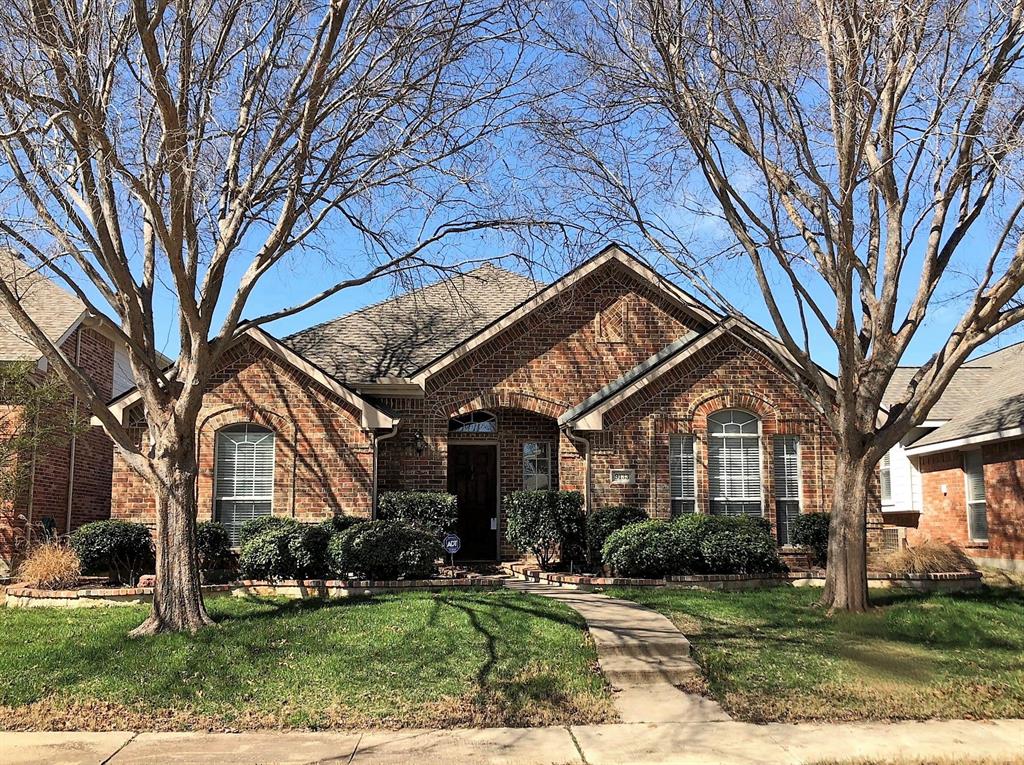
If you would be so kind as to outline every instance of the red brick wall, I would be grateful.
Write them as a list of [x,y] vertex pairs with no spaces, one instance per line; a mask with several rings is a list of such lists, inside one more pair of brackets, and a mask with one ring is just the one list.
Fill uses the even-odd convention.
[[919,457],[922,480],[923,509],[916,529],[907,529],[907,538],[910,545],[925,539],[953,541],[965,547],[973,557],[1013,562],[1024,566],[1024,438],[982,447],[988,519],[988,543],[979,543],[969,540],[962,452],[954,451]]
[[[197,492],[200,521],[213,518],[214,436],[224,426],[244,422],[256,422],[275,431],[274,513],[314,521],[340,513],[369,516],[372,487],[372,440],[361,429],[357,410],[255,343],[243,343],[231,351],[213,377],[199,418],[197,447],[200,472]],[[155,504],[148,486],[122,459],[115,459],[112,516],[155,525]]]
[[[113,444],[100,428],[92,427],[78,434],[74,441],[74,489],[71,494],[71,526],[67,528],[70,469],[72,461],[72,438],[67,438],[48,445],[37,452],[30,488],[18,502],[10,518],[0,522],[0,559],[11,561],[15,536],[23,533],[25,523],[16,516],[31,516],[34,526],[46,517],[53,518],[59,534],[74,530],[84,523],[109,517],[110,509]],[[70,358],[76,360],[102,396],[109,398],[112,390],[113,362],[113,342],[91,328],[82,327],[66,339],[62,351]],[[54,417],[67,417],[74,401],[70,397],[62,410],[54,413]],[[87,422],[92,415],[84,405],[79,404],[78,415]]]

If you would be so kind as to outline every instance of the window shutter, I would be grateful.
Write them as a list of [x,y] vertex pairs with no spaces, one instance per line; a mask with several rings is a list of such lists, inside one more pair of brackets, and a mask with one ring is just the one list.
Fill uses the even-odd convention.
[[965,491],[966,495],[969,537],[975,541],[988,541],[987,510],[984,476],[984,466],[982,454],[979,450],[964,453]]
[[692,435],[671,435],[670,440],[670,477],[671,507],[673,515],[693,513],[695,509],[695,472],[694,441]]

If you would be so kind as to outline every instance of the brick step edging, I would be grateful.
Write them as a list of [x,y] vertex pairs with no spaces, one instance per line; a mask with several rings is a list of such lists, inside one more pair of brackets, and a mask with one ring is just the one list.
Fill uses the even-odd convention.
[[[288,580],[274,581],[243,580],[225,584],[203,585],[201,589],[205,596],[231,595],[240,596],[251,594],[297,598],[325,598],[364,594],[379,594],[417,590],[434,590],[458,588],[500,588],[505,578],[498,576],[481,576],[468,578],[412,580]],[[7,587],[7,607],[28,607],[40,605],[69,606],[83,605],[131,604],[150,600],[154,587],[111,587],[70,590],[48,590],[15,586]]]

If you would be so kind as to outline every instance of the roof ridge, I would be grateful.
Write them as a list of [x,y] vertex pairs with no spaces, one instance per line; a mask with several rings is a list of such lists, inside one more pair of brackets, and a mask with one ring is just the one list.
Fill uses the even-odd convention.
[[998,353],[1001,353],[1016,347],[1017,346],[1024,346],[1024,339],[1015,343],[1012,343],[1006,346],[989,351],[974,359],[969,360],[964,364],[972,364],[975,362]]
[[386,306],[399,300],[409,298],[431,289],[439,287],[458,279],[464,279],[481,270],[492,269],[500,271],[537,285],[542,285],[541,282],[497,265],[490,261],[486,261],[468,272],[449,273],[437,280],[365,305],[340,315],[289,334],[284,339],[289,340],[312,331],[359,315],[371,310]]

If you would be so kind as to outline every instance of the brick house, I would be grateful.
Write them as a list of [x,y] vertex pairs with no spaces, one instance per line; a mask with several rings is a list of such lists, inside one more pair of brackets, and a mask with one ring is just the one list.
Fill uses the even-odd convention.
[[[11,507],[0,513],[0,576],[8,575],[13,561],[27,537],[45,525],[62,534],[90,521],[109,518],[113,445],[100,427],[93,427],[21,456],[29,462],[26,485]],[[82,301],[15,258],[7,254],[0,259],[0,276],[9,284],[46,335],[86,372],[101,393],[115,395],[126,390],[130,383],[126,356],[116,341],[106,318],[91,316]],[[39,377],[52,374],[41,354],[4,308],[0,307],[0,363],[27,362],[35,364]],[[13,406],[1,405],[5,422],[12,423],[19,413]],[[66,405],[70,409],[79,405],[82,417],[89,418],[85,409],[70,397]],[[67,417],[67,411],[53,413],[59,417]]]
[[[513,490],[555,488],[582,490],[589,508],[633,503],[657,518],[692,512],[765,515],[784,544],[795,513],[829,509],[834,443],[827,425],[780,362],[781,344],[750,322],[723,318],[617,247],[609,248],[548,286],[492,265],[387,300],[279,340],[255,330],[241,338],[207,390],[198,428],[200,519],[219,518],[234,535],[246,519],[269,512],[311,521],[338,513],[371,516],[379,490],[441,490],[457,494],[464,559],[490,560],[514,554],[503,542],[500,497]],[[152,523],[155,510],[145,485],[126,465],[115,459],[112,515]],[[113,404],[129,423],[137,399],[130,393]],[[871,514],[872,539],[880,535],[881,518]]]
[[[926,421],[888,454],[881,467],[882,509],[890,545],[905,539],[911,544],[927,538],[955,541],[980,563],[1009,569],[1024,570],[1024,343],[1018,343],[969,361],[957,372],[944,394],[929,413]],[[901,368],[890,384],[887,401],[896,401],[917,368]]]

